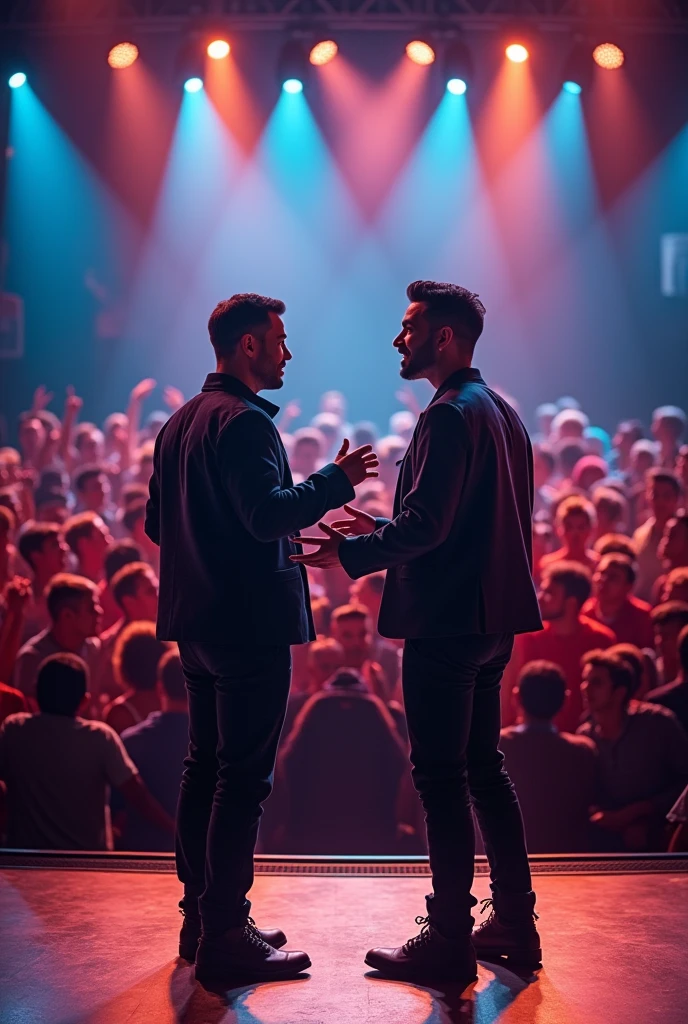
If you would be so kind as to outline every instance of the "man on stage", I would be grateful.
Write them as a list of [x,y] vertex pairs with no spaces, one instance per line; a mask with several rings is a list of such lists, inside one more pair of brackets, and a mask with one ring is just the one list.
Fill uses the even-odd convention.
[[282,441],[272,421],[279,408],[257,395],[260,390],[281,388],[289,352],[283,323],[284,303],[254,294],[239,294],[219,304],[209,318],[209,334],[217,359],[217,372],[209,374],[201,392],[172,416],[157,437],[145,532],[161,549],[158,637],[177,641],[189,695],[190,739],[178,806],[176,852],[178,875],[184,886],[180,956],[195,962],[199,981],[290,978],[311,966],[306,953],[282,951],[286,938],[281,931],[259,931],[250,917],[247,896],[253,881],[253,857],[262,803],[270,793],[277,746],[284,719],[290,683],[290,645],[315,640],[305,569],[290,562],[290,555],[299,551],[293,536],[354,496],[354,486],[376,475],[377,458],[367,445],[349,454],[346,440],[335,460],[294,487]]
[[[412,980],[438,978],[468,983],[476,978],[476,954],[487,959],[505,956],[528,967],[538,965],[541,955],[521,813],[498,746],[500,727],[500,679],[512,652],[514,634],[542,628],[531,574],[532,454],[527,434],[514,410],[488,387],[471,363],[486,311],[476,295],[456,285],[418,281],[408,286],[409,305],[394,345],[402,356],[401,376],[407,379],[427,378],[438,390],[420,417],[399,475],[392,521],[377,520],[347,505],[351,518],[322,528],[327,537],[301,541],[317,545],[317,551],[292,557],[293,562],[326,568],[341,564],[353,579],[387,568],[378,629],[383,636],[404,639],[403,690],[409,729],[414,781],[425,809],[433,887],[421,933],[398,948],[370,950],[365,963],[391,977]],[[491,916],[472,934],[474,839],[471,803],[478,818],[490,865],[492,889]]]

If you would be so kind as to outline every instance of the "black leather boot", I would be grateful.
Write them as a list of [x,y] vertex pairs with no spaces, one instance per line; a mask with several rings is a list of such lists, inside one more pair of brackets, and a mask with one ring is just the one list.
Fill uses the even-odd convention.
[[478,958],[493,962],[503,960],[510,965],[532,969],[536,969],[542,966],[541,940],[535,924],[538,916],[534,913],[535,893],[514,896],[495,893],[493,897],[481,901],[481,915],[490,909],[490,916],[472,932],[472,941]]
[[365,964],[391,978],[412,981],[449,981],[459,983],[464,987],[477,979],[476,957],[468,935],[461,939],[447,939],[434,928],[427,917],[416,917],[416,923],[423,926],[419,934],[398,948],[375,948],[369,951],[365,958]]
[[283,980],[295,977],[310,967],[312,963],[306,953],[299,951],[279,951],[264,941],[259,931],[253,924],[247,923],[244,927],[230,929],[216,935],[202,935],[196,955],[196,978],[200,983],[209,985],[221,983],[237,985],[254,981]]
[[[195,962],[197,949],[201,936],[201,920],[198,913],[188,912],[185,908],[182,900],[179,906],[184,919],[180,930],[179,947],[179,956],[191,963]],[[257,929],[262,939],[274,948],[279,949],[286,945],[288,939],[281,929]],[[247,921],[255,927],[255,923],[251,917]]]

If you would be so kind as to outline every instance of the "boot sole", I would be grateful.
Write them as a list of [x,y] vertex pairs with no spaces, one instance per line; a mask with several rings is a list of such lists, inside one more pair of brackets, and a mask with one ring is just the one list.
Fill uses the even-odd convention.
[[439,969],[435,970],[428,968],[409,971],[407,967],[386,963],[382,964],[378,963],[366,956],[364,961],[366,965],[377,971],[381,974],[396,980],[436,982],[452,982],[467,986],[478,980],[477,972],[471,976],[463,976]]
[[296,978],[313,966],[309,958],[306,963],[297,969],[293,967],[287,967],[277,970],[264,971],[257,967],[248,967],[242,968],[230,966],[216,970],[196,966],[195,976],[197,981],[203,985],[215,985],[222,983],[236,985],[259,981],[286,980]]
[[485,948],[476,948],[476,955],[478,960],[482,960],[531,969],[537,969],[542,967],[542,949],[506,951],[502,948],[496,947],[487,947]]

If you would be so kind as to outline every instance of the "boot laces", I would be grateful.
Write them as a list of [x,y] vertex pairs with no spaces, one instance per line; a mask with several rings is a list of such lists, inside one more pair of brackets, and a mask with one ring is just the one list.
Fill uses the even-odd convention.
[[262,937],[257,927],[253,918],[249,917],[245,927],[245,935],[251,944],[257,947],[263,952],[268,954],[272,952],[272,948]]
[[420,933],[407,941],[402,947],[403,953],[408,954],[417,951],[432,940],[429,917],[416,916],[415,923],[422,926]]
[[[480,926],[481,928],[489,924],[496,915],[493,898],[487,898],[480,901],[481,908],[480,913],[482,916],[490,907],[490,916]],[[534,920],[539,920],[539,915],[533,911],[533,915]]]

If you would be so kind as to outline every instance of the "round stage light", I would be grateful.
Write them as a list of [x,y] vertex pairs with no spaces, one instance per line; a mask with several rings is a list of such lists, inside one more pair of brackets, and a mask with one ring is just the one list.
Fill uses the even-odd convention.
[[435,59],[435,52],[431,46],[425,42],[420,40],[412,40],[406,47],[406,54],[410,60],[419,65],[423,66],[427,66],[433,63]]
[[197,93],[203,89],[203,82],[201,78],[197,77],[191,77],[184,82],[184,90],[188,93]]
[[110,67],[114,69],[124,69],[130,67],[138,59],[139,53],[138,47],[134,44],[130,42],[122,42],[112,47],[109,52],[107,60]]
[[324,66],[334,59],[338,52],[338,48],[337,43],[332,40],[325,40],[314,45],[310,52],[309,59],[311,64],[318,66]]
[[604,43],[595,47],[593,54],[593,58],[597,65],[604,69],[611,70],[620,68],[623,64],[625,59],[625,55],[622,49],[613,43]]
[[461,95],[465,94],[467,90],[467,86],[466,82],[459,78],[452,78],[447,83],[447,91],[453,95]]
[[217,60],[226,58],[230,53],[230,44],[225,40],[221,39],[217,39],[208,44],[207,53],[210,58]]
[[25,84],[27,80],[26,74],[22,72],[16,72],[9,77],[8,83],[9,87],[13,89],[19,88]]
[[289,94],[297,94],[303,92],[303,84],[299,79],[293,78],[288,78],[283,84],[283,91]]
[[518,63],[522,63],[529,59],[529,53],[527,49],[523,44],[515,43],[507,46],[505,52],[506,56],[511,62]]
[[580,95],[582,91],[582,86],[574,81],[570,80],[563,83],[563,90],[572,95]]

